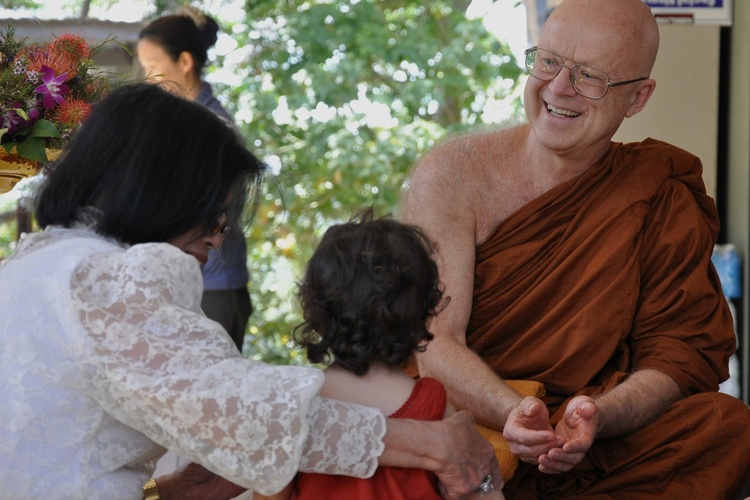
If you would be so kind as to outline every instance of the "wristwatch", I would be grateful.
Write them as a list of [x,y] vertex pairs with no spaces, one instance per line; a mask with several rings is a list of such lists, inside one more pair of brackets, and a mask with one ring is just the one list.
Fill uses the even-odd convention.
[[143,487],[144,495],[143,500],[159,500],[159,495],[155,479],[152,478],[147,481]]

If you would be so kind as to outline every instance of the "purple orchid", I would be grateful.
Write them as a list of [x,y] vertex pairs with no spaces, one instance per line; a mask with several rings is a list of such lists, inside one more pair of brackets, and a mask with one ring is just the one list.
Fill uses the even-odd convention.
[[0,118],[0,127],[9,129],[6,131],[11,137],[21,130],[31,126],[41,117],[39,110],[35,107],[24,110],[21,103],[15,103],[6,109],[4,113]]
[[50,109],[63,102],[63,96],[71,91],[64,83],[67,75],[64,73],[56,77],[53,70],[46,65],[42,65],[40,70],[42,83],[34,89],[34,92],[42,95],[43,101],[43,108]]

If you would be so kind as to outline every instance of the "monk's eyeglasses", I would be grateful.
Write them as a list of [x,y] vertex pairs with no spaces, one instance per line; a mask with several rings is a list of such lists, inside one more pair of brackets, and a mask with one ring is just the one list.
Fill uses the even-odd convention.
[[605,96],[609,88],[634,83],[648,79],[648,77],[643,77],[630,80],[615,82],[610,82],[608,75],[601,71],[591,67],[579,64],[565,65],[562,57],[552,52],[535,46],[525,50],[525,64],[527,72],[532,76],[543,81],[550,81],[558,75],[563,67],[570,69],[570,81],[576,92],[590,99],[600,99]]

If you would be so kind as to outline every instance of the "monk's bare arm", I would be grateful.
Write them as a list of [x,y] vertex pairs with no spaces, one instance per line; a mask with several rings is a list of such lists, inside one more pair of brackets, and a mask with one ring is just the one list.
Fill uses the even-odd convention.
[[668,406],[682,398],[678,384],[669,376],[659,371],[650,369],[644,369],[635,372],[615,388],[596,399],[596,405],[599,410],[600,418],[598,436],[603,437],[617,436],[644,426],[665,410]]
[[466,330],[471,313],[476,239],[476,215],[472,212],[475,194],[471,182],[480,182],[471,172],[472,167],[463,159],[456,159],[450,145],[437,148],[415,168],[408,190],[402,200],[402,218],[407,222],[421,226],[438,246],[437,260],[446,296],[451,298],[449,304],[432,322],[431,331],[436,337],[417,358],[421,375],[437,378],[445,385],[452,403],[458,408],[470,411],[479,422],[498,429],[502,428],[508,415],[521,401],[521,397],[504,383],[466,344]]
[[538,461],[540,472],[554,474],[566,472],[580,462],[596,438],[617,436],[641,428],[652,420],[668,406],[679,399],[681,395],[678,385],[670,376],[656,370],[645,369],[636,372],[615,388],[594,400],[588,396],[577,396],[569,401],[562,418],[555,428],[555,432],[562,444],[540,455]]

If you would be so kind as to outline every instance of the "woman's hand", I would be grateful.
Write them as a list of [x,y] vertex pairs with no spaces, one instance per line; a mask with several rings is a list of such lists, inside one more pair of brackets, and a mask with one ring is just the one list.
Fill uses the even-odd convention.
[[447,426],[446,431],[440,431],[439,437],[443,440],[445,450],[448,454],[442,466],[434,470],[441,482],[441,492],[446,499],[460,498],[475,491],[488,475],[492,476],[492,485],[495,490],[501,490],[504,485],[495,453],[494,448],[476,429],[475,421],[472,415],[465,411],[453,413],[449,418],[433,423]]
[[155,479],[161,500],[201,500],[205,499],[220,500],[231,500],[247,490],[215,474],[196,463],[190,463],[184,467],[170,474]]
[[423,421],[403,419],[388,419],[388,428],[384,440],[386,448],[380,459],[380,465],[399,467],[420,468],[435,472],[441,483],[441,493],[448,499],[459,499],[471,493],[491,474],[493,487],[497,490],[503,489],[503,482],[493,447],[476,430],[474,418],[469,412],[459,411],[440,421]]

